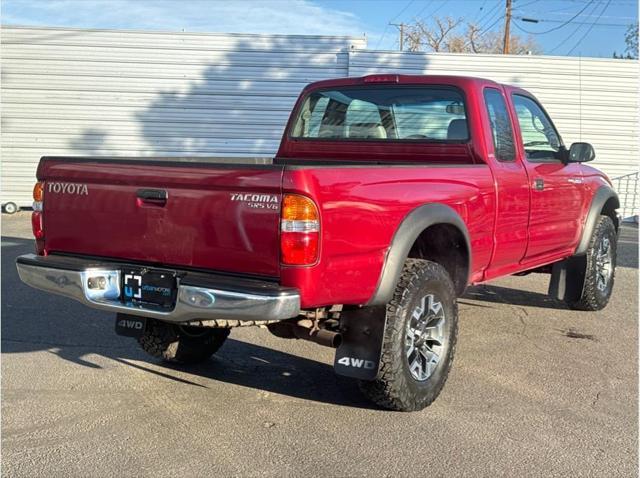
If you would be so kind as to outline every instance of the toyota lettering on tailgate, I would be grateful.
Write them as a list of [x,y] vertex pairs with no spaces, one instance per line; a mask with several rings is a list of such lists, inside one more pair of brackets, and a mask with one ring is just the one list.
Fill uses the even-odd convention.
[[88,188],[86,184],[71,183],[59,182],[48,182],[48,192],[51,193],[69,194],[84,195],[88,195]]

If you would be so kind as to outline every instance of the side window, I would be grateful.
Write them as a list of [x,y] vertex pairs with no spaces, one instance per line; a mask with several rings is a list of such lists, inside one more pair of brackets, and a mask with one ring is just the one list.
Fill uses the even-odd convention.
[[496,159],[500,161],[515,161],[515,147],[511,122],[509,116],[505,101],[500,91],[493,88],[488,88],[484,90],[484,96],[490,122],[492,133]]
[[523,144],[527,159],[531,161],[561,160],[561,141],[549,118],[535,101],[527,97],[519,95],[514,95],[513,100],[521,132]]

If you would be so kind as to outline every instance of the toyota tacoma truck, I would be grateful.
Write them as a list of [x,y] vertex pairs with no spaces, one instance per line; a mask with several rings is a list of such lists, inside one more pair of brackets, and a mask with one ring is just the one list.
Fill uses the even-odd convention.
[[584,164],[596,156],[590,143],[566,145],[539,101],[526,90],[479,78],[384,74],[322,81],[306,86],[295,104],[276,156],[270,161],[227,161],[204,158],[43,157],[38,165],[32,221],[36,252],[17,258],[19,277],[30,286],[72,298],[90,307],[116,313],[115,332],[136,338],[144,350],[156,358],[188,364],[206,360],[220,348],[234,326],[263,326],[278,337],[304,339],[335,348],[334,372],[359,380],[363,393],[381,407],[405,411],[422,410],[439,395],[452,365],[458,329],[457,299],[468,286],[503,276],[533,272],[549,274],[549,293],[575,309],[595,311],[605,307],[613,291],[619,200],[606,175]]

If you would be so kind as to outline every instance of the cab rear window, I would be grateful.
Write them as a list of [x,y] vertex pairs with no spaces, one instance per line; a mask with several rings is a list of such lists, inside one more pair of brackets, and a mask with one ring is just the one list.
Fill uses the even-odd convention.
[[428,86],[414,87],[384,85],[384,87],[368,87],[364,88],[350,87],[315,91],[307,95],[300,108],[290,134],[292,138],[307,139],[401,141],[465,142],[469,140],[468,126],[463,95],[456,88]]

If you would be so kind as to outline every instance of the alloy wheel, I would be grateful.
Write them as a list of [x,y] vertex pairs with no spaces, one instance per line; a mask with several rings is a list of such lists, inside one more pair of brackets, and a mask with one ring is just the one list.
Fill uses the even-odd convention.
[[407,323],[405,341],[405,352],[410,371],[413,378],[418,381],[425,381],[432,375],[444,354],[446,336],[445,331],[445,313],[441,302],[432,294],[428,294],[421,299],[414,309]]

